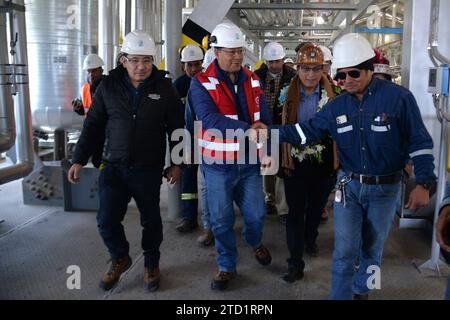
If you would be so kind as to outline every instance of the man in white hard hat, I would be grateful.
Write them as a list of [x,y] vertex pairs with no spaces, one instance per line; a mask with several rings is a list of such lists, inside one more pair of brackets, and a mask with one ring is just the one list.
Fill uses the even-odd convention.
[[219,271],[213,279],[211,285],[212,290],[224,290],[236,276],[237,252],[234,227],[235,217],[233,202],[237,203],[244,218],[244,239],[253,248],[255,257],[260,264],[267,265],[271,263],[271,256],[266,247],[262,245],[262,230],[266,211],[259,164],[248,161],[250,154],[246,148],[241,149],[239,141],[248,144],[247,140],[227,137],[230,132],[244,132],[260,121],[271,121],[257,75],[242,67],[245,41],[241,30],[233,24],[226,22],[216,26],[210,37],[210,44],[214,49],[217,59],[213,61],[205,71],[198,74],[192,80],[189,95],[194,111],[202,126],[202,131],[198,138],[202,157],[202,167],[206,182],[208,205],[211,217],[212,230],[214,234],[217,253],[217,262]]
[[[264,93],[267,105],[272,114],[272,124],[281,124],[282,103],[279,103],[279,99],[280,93],[283,88],[287,88],[291,80],[296,74],[295,69],[288,67],[283,61],[286,54],[282,45],[276,42],[270,42],[264,47],[263,54],[264,63],[255,73],[259,76]],[[282,223],[285,223],[288,212],[288,208],[286,200],[283,179],[273,175],[266,175],[263,177],[264,183],[265,199],[267,207],[267,214],[278,214]]]
[[[192,164],[186,164],[182,169],[182,195],[182,218],[175,228],[181,233],[188,233],[194,231],[198,226],[197,218],[198,212],[198,196],[197,175],[198,165]],[[174,83],[174,86],[177,90],[184,104],[186,100],[192,77],[202,70],[202,66],[204,55],[203,51],[198,45],[188,44],[181,50],[181,61],[185,74],[176,79]]]
[[284,64],[287,65],[287,66],[292,68],[295,69],[295,64],[293,59],[291,58],[287,58],[284,60]]
[[[129,253],[129,246],[122,224],[130,199],[134,198],[141,216],[142,234],[142,248],[144,252],[144,287],[149,291],[154,291],[159,287],[160,277],[159,263],[162,238],[162,224],[159,205],[160,189],[165,161],[167,134],[169,138],[174,130],[183,128],[183,109],[181,101],[170,80],[164,77],[165,73],[159,71],[153,63],[156,52],[154,40],[144,31],[136,30],[126,35],[122,48],[122,65],[112,70],[102,82],[96,92],[73,156],[73,164],[68,173],[68,180],[72,183],[79,183],[82,168],[86,163],[95,147],[92,139],[104,131],[106,136],[99,180],[99,207],[97,218],[99,232],[108,250],[112,260],[109,270],[103,274],[100,283],[101,289],[110,290],[117,283],[122,273],[128,269],[132,263]],[[167,171],[167,178],[174,183],[178,181],[181,173],[180,168],[173,164]],[[175,142],[170,141],[170,149],[174,148]]]
[[[375,286],[373,282],[374,271],[378,277],[383,247],[396,211],[401,189],[402,171],[408,159],[412,159],[416,181],[416,186],[411,193],[406,207],[413,211],[428,204],[430,188],[435,185],[436,177],[433,171],[433,142],[422,120],[419,108],[411,92],[396,84],[373,77],[374,52],[369,42],[361,34],[349,33],[337,40],[334,49],[333,64],[337,71],[337,78],[342,80],[345,91],[329,103],[309,121],[287,126],[270,128],[279,130],[280,141],[306,146],[329,134],[336,140],[339,155],[340,169],[338,173],[333,215],[335,243],[333,255],[332,277],[330,299],[367,299],[369,293]],[[359,269],[355,272],[355,264],[359,259]]]
[[103,60],[96,54],[90,54],[84,59],[83,66],[83,70],[87,72],[87,76],[86,81],[82,87],[81,92],[81,100],[75,98],[72,102],[72,105],[75,112],[80,115],[86,115],[92,103],[92,98],[98,86],[103,79],[103,71],[104,71],[102,67],[104,64]]

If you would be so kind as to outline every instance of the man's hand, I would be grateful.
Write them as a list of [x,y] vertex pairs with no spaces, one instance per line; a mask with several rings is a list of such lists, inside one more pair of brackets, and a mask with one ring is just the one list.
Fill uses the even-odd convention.
[[406,208],[414,212],[414,210],[415,212],[418,208],[427,206],[429,202],[429,191],[427,190],[422,186],[421,185],[417,185],[412,191],[409,196],[408,203],[406,204]]
[[169,184],[175,184],[179,182],[181,177],[181,169],[179,166],[175,165],[169,168],[167,172],[167,180]]
[[252,125],[249,136],[250,140],[251,141],[255,143],[259,143],[268,139],[268,132],[267,127],[264,123],[260,122],[259,122]]
[[448,236],[449,231],[450,233],[450,205],[448,205],[443,208],[442,208],[436,227],[436,239],[439,244],[444,251],[450,252],[450,243],[445,243],[445,240]]
[[82,168],[82,165],[75,163],[70,168],[68,172],[68,178],[69,182],[73,184],[77,184],[80,180],[80,172]]
[[71,103],[72,103],[73,111],[80,115],[84,115],[85,113],[84,108],[82,102],[79,98],[75,98],[77,99],[73,99]]
[[261,164],[260,171],[261,175],[273,175],[277,173],[273,167],[274,163],[272,158],[273,157],[265,155],[261,160]]

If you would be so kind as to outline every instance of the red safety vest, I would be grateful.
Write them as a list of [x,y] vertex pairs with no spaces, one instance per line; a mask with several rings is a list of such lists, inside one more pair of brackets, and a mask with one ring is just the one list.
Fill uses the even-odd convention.
[[[235,100],[227,85],[224,81],[217,79],[215,63],[211,63],[209,67],[204,72],[198,73],[197,78],[199,81],[207,90],[219,111],[224,116],[238,121],[238,115],[235,106]],[[198,144],[201,154],[205,157],[225,162],[227,159],[234,160],[238,159],[239,145],[237,138],[231,139],[220,138],[209,134],[207,130],[202,129],[200,138],[198,136]],[[246,75],[246,79],[244,83],[244,90],[247,102],[248,111],[251,119],[252,124],[260,122],[260,96],[262,93],[258,76],[246,68],[243,69]],[[258,149],[262,148],[258,145]]]

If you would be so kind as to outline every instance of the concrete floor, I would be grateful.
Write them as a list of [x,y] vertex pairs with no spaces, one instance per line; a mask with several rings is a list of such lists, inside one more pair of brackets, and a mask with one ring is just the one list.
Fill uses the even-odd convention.
[[[102,273],[108,268],[108,256],[96,229],[95,212],[64,212],[62,208],[27,206],[22,203],[21,181],[16,181],[0,186],[0,220],[5,220],[0,226],[0,299],[138,299],[161,300],[207,300],[211,299],[236,300],[281,300],[326,299],[330,286],[330,271],[333,242],[332,220],[320,227],[318,243],[321,254],[316,258],[306,257],[305,279],[293,284],[286,284],[279,278],[286,268],[287,250],[285,240],[285,229],[274,216],[267,216],[264,232],[264,243],[272,253],[273,261],[269,267],[261,267],[253,257],[252,250],[245,245],[240,234],[242,230],[242,220],[238,214],[236,227],[239,254],[238,267],[238,277],[226,292],[215,292],[210,289],[210,282],[216,271],[214,248],[199,248],[195,240],[199,233],[180,235],[174,230],[176,222],[167,220],[167,199],[164,185],[161,195],[161,208],[164,224],[164,239],[161,249],[161,264],[162,279],[160,290],[154,293],[144,293],[142,288],[143,262],[140,246],[140,236],[139,215],[134,204],[130,205],[124,224],[130,245],[130,254],[133,259],[133,264],[113,290],[107,293],[98,288],[98,282]],[[385,247],[382,272],[381,290],[375,290],[370,299],[442,299],[446,284],[446,277],[426,277],[418,272],[412,263],[413,259],[427,260],[429,256],[431,235],[429,231],[398,229],[394,225]],[[69,290],[66,284],[69,275],[66,271],[70,265],[79,266],[81,271],[81,289]]]

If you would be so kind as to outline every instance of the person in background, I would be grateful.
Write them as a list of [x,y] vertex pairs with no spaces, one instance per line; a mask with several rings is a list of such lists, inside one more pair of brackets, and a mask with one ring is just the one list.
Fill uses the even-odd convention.
[[[272,123],[277,124],[281,124],[282,103],[278,102],[282,89],[286,90],[295,74],[295,69],[291,68],[283,62],[285,55],[284,47],[280,44],[275,42],[270,42],[264,47],[263,54],[264,64],[255,72],[260,79],[268,109],[272,114]],[[283,179],[274,175],[266,175],[263,177],[264,185],[265,198],[267,209],[267,214],[278,214],[280,221],[285,224],[288,212]]]
[[[190,162],[182,166],[182,174],[181,187],[182,191],[181,195],[182,209],[182,218],[175,229],[181,233],[188,233],[194,231],[198,226],[197,218],[198,212],[198,190],[197,177],[198,165]],[[181,98],[184,105],[186,104],[186,99],[191,82],[192,77],[202,70],[202,66],[204,55],[203,51],[198,45],[188,44],[181,50],[181,60],[185,74],[176,79],[173,86],[177,89],[178,93]]]
[[[446,185],[446,189],[444,198],[440,206],[440,213],[436,227],[436,239],[439,244],[441,248],[441,252],[446,262],[446,263],[450,265],[450,181],[447,181]],[[450,274],[448,278],[447,288],[445,294],[445,300],[450,300]]]

